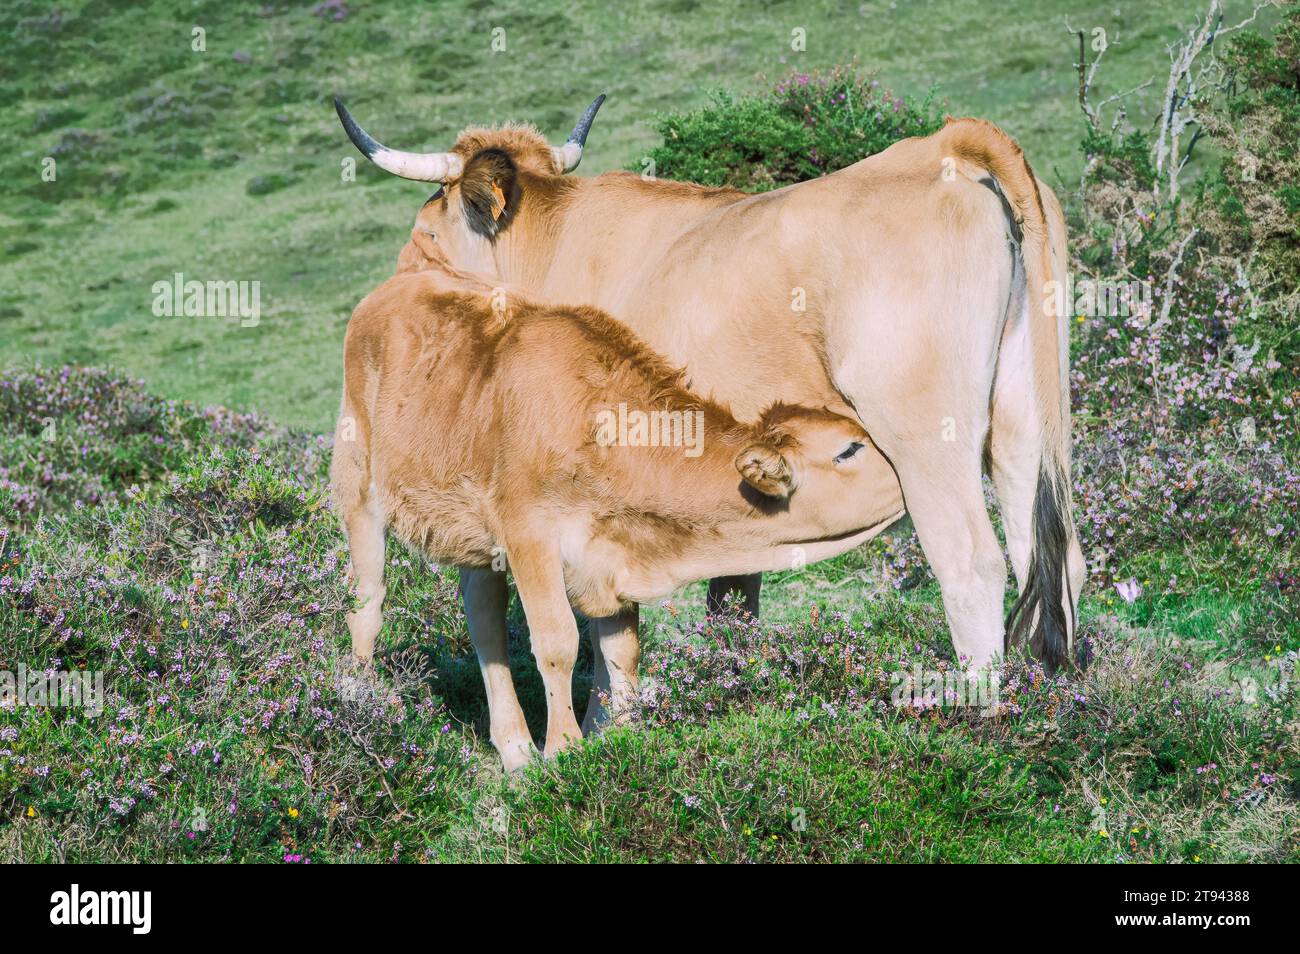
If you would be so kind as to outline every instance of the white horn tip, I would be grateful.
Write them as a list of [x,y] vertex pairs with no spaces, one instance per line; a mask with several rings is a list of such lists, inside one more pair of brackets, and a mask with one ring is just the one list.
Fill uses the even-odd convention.
[[383,148],[376,151],[370,158],[378,166],[393,174],[412,180],[445,182],[460,176],[463,171],[463,161],[460,156],[453,153],[443,153],[423,154],[403,152]]
[[561,147],[552,147],[552,152],[557,169],[562,173],[568,173],[575,169],[580,163],[583,153],[583,146],[575,142],[567,142]]

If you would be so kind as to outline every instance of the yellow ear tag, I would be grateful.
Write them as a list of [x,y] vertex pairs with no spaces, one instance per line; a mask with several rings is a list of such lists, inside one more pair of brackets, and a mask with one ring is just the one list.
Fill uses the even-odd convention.
[[493,181],[491,188],[495,201],[492,211],[494,221],[497,221],[504,212],[505,202],[505,197],[503,191],[497,183]]

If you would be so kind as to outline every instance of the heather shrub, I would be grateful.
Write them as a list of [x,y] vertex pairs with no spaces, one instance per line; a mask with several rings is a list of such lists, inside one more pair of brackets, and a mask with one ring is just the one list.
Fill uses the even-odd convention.
[[149,483],[180,464],[206,429],[201,418],[144,391],[141,385],[99,371],[66,368],[56,371],[42,369],[9,375],[0,380],[0,482],[20,516],[53,507],[93,505],[114,498],[129,485]]
[[1297,561],[1297,508],[1300,504],[1300,462],[1292,428],[1298,391],[1276,387],[1280,363],[1249,331],[1248,302],[1243,290],[1198,273],[1123,317],[1082,317],[1075,323],[1076,341],[1072,372],[1076,417],[1076,513],[1094,580],[1107,586],[1122,577],[1158,577],[1168,589],[1224,586],[1244,593],[1268,588]]
[[[1001,668],[996,693],[985,705],[965,705],[949,690],[930,698],[899,691],[900,680],[914,673],[954,674],[938,608],[886,595],[867,626],[817,611],[793,626],[763,625],[748,619],[714,618],[660,632],[645,655],[641,723],[567,755],[533,784],[507,794],[507,804],[529,835],[525,856],[537,860],[562,857],[575,846],[588,857],[618,857],[621,853],[748,860],[845,857],[926,857],[926,850],[895,829],[894,809],[939,831],[977,816],[997,825],[1012,856],[1025,856],[1019,826],[1033,818],[1036,836],[1051,841],[1053,856],[1116,861],[1197,861],[1206,856],[1275,861],[1294,857],[1300,822],[1295,779],[1300,768],[1300,695],[1294,650],[1231,673],[1155,631],[1135,629],[1114,616],[1090,619],[1082,634],[1092,650],[1092,664],[1084,675],[1048,677],[1035,661],[1017,657]],[[747,818],[745,829],[725,837],[705,823],[714,812]],[[638,741],[638,734],[672,732],[681,742],[671,747]],[[862,809],[867,775],[879,780],[878,806]],[[596,825],[595,816],[610,815],[613,802],[619,825]],[[803,816],[818,829],[815,839],[801,837]],[[914,774],[929,796],[913,803]],[[858,811],[837,810],[847,799]]]
[[185,465],[203,443],[239,448],[260,448],[262,454],[316,473],[326,462],[322,440],[293,433],[254,414],[233,413],[223,408],[200,409],[147,392],[143,383],[100,369],[66,366],[59,369],[35,368],[15,371],[0,377],[0,497],[21,520],[38,513],[122,500],[127,489],[143,490]]
[[[1272,37],[1248,30],[1227,36],[1223,56],[1214,59],[1217,6],[1211,3],[1205,19],[1182,40],[1167,82],[1179,93],[1150,124],[1085,104],[1085,168],[1077,194],[1067,196],[1076,279],[1146,283],[1147,300],[1123,302],[1117,313],[1082,312],[1073,323],[1072,374],[1078,518],[1093,580],[1107,587],[1103,600],[1116,601],[1109,585],[1120,582],[1124,600],[1188,598],[1221,591],[1249,597],[1268,620],[1259,627],[1266,641],[1295,610],[1300,456],[1294,425],[1300,382],[1296,369],[1294,277],[1286,281],[1298,218],[1288,218],[1285,196],[1300,185],[1292,149],[1300,111],[1293,65],[1298,13],[1288,14]],[[1187,181],[1185,161],[1206,134],[1221,150],[1205,179]],[[1080,66],[1081,78],[1094,72],[1096,62]]]
[[873,75],[860,75],[852,68],[839,68],[823,73],[792,73],[758,96],[738,98],[721,91],[713,93],[709,104],[694,111],[661,117],[657,124],[664,143],[649,153],[655,175],[713,186],[729,186],[752,191],[764,191],[829,173],[882,150],[901,138],[933,132],[943,124],[932,93],[919,102],[897,95],[884,88]]
[[[0,382],[8,398],[5,440],[26,437],[22,423],[33,410],[78,428],[78,454],[67,454],[65,487],[106,486],[112,492],[71,499],[66,491],[0,499],[0,671],[68,671],[102,675],[103,709],[29,705],[0,707],[0,817],[20,824],[0,828],[0,854],[32,860],[176,860],[309,861],[422,857],[450,821],[480,763],[472,732],[450,732],[452,718],[432,688],[430,661],[417,651],[395,649],[382,660],[375,680],[359,680],[350,668],[343,617],[351,602],[343,571],[346,554],[322,479],[320,442],[262,426],[252,418],[157,400],[130,382],[104,372],[36,370]],[[408,612],[391,623],[393,639],[432,642],[427,630],[460,619],[453,592],[436,568],[395,558],[391,576]],[[130,446],[139,434],[180,435],[156,456],[100,485],[92,479],[118,443]],[[108,406],[114,400],[141,409],[134,417]],[[422,824],[408,828],[393,820],[418,816]]]

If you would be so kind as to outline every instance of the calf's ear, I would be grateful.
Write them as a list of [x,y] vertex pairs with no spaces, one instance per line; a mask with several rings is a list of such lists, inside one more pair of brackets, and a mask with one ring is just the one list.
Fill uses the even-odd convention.
[[417,226],[411,231],[410,239],[399,254],[397,273],[407,273],[422,270],[443,257],[439,251],[432,236]]
[[492,238],[505,228],[513,214],[517,200],[517,170],[514,162],[505,151],[490,147],[479,152],[468,162],[460,182],[461,201],[468,226],[478,234]]
[[735,465],[746,483],[767,496],[783,499],[789,496],[793,490],[793,475],[787,461],[777,449],[771,445],[762,443],[755,443],[743,450],[735,460]]

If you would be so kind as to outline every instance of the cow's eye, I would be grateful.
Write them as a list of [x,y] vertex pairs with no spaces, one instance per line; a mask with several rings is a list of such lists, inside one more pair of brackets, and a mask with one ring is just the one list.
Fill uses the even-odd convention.
[[834,458],[834,462],[837,464],[841,463],[851,458],[863,448],[863,444],[855,441],[850,443],[845,449]]

